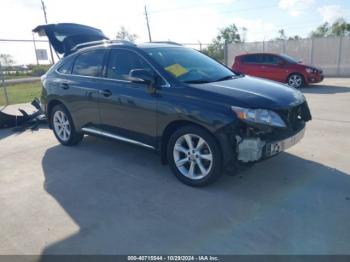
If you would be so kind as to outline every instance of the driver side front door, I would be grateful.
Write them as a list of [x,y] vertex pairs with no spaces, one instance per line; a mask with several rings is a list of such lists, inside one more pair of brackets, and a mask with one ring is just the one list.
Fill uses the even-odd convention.
[[155,146],[156,138],[156,128],[157,94],[150,94],[146,85],[129,81],[128,77],[131,70],[136,69],[143,69],[148,70],[154,73],[152,67],[137,53],[127,49],[119,48],[117,49],[111,49],[106,68],[106,74],[100,87],[99,105],[100,111],[100,125],[101,129],[108,132],[125,138],[134,140],[151,146]]

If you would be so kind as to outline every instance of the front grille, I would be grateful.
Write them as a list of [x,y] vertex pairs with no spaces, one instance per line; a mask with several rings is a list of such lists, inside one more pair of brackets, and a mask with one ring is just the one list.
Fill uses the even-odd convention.
[[292,129],[293,130],[297,130],[303,122],[306,122],[311,120],[312,119],[310,111],[306,101],[305,102],[299,105],[286,110],[282,110],[280,113],[283,119],[286,123],[288,128]]

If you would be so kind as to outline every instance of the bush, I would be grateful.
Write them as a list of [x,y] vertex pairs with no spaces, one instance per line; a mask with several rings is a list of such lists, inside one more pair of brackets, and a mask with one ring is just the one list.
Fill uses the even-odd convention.
[[45,74],[48,70],[50,67],[50,65],[37,65],[32,68],[32,73],[31,71],[30,75],[35,76],[41,76]]

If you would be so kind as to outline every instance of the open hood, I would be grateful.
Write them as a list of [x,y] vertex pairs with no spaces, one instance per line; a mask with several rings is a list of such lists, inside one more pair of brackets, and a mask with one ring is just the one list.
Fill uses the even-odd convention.
[[57,53],[65,55],[65,56],[70,54],[75,46],[81,44],[94,41],[108,40],[101,30],[91,27],[84,25],[69,23],[61,23],[59,24],[55,24],[41,25],[36,27],[33,32],[37,33],[41,36],[47,36],[51,44]]

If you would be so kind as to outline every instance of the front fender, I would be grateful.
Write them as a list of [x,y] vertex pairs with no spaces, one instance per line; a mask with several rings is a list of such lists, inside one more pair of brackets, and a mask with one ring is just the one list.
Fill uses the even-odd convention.
[[216,139],[222,150],[222,154],[225,165],[234,158],[234,144],[232,143],[232,137],[234,137],[234,127],[238,125],[238,120],[232,111],[230,106],[224,104],[216,103],[212,101],[197,99],[187,96],[178,96],[169,96],[165,99],[159,99],[157,107],[158,115],[157,123],[158,122],[157,136],[160,138],[160,151],[164,153],[166,143],[170,135],[169,131],[173,126],[177,127],[186,124],[194,124],[203,128],[210,132]]
[[175,121],[185,121],[194,123],[203,127],[210,131],[211,133],[215,133],[222,128],[233,123],[237,120],[230,107],[225,105],[218,104],[200,100],[194,100],[190,98],[182,97],[174,97],[166,100],[162,99],[158,100],[157,110],[158,112],[158,126],[157,135],[161,136],[167,126]]

